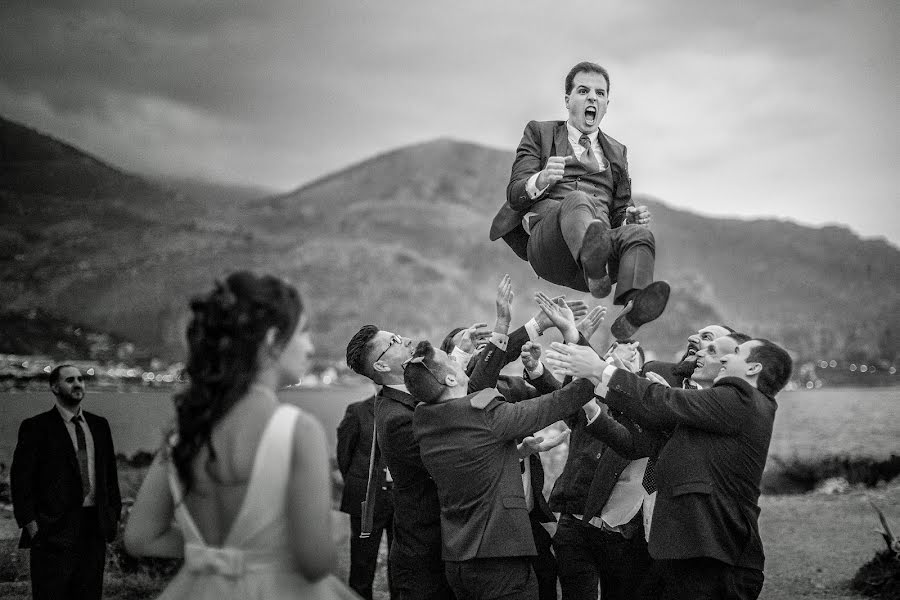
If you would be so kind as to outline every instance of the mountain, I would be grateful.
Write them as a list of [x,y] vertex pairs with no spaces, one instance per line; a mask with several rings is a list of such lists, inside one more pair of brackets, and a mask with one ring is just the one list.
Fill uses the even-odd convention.
[[[30,130],[1,126],[0,140],[23,136],[31,173],[40,172],[42,162],[62,161],[78,177],[77,192],[51,186],[39,177],[4,176],[0,181],[1,217],[51,198],[59,216],[45,229],[33,217],[25,234],[3,220],[0,229],[0,305],[17,311],[37,307],[92,327],[117,333],[172,358],[180,358],[188,297],[209,288],[212,279],[240,267],[277,273],[297,283],[312,310],[312,330],[319,354],[339,359],[350,336],[364,322],[438,341],[452,326],[493,319],[495,287],[503,273],[510,273],[515,284],[514,323],[526,320],[535,311],[532,294],[536,290],[586,297],[542,281],[504,243],[487,240],[489,222],[503,198],[513,153],[447,139],[397,149],[343,169],[286,194],[226,203],[207,196],[199,199],[172,185],[161,187],[122,173],[63,144],[62,159],[53,155],[60,143]],[[653,198],[639,197],[652,210],[657,241],[658,277],[672,282],[674,291],[667,314],[641,331],[646,346],[664,357],[678,351],[688,333],[709,322],[724,321],[741,329],[782,341],[800,355],[808,358],[853,349],[868,356],[894,357],[900,324],[900,250],[881,240],[863,240],[841,227],[812,228],[775,220],[718,219],[677,210]],[[15,142],[0,141],[0,169],[6,170],[7,147]],[[603,330],[593,341],[605,343]]]

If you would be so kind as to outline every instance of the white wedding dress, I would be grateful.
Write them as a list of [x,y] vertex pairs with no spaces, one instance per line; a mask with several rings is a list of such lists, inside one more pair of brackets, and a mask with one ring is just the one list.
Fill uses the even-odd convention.
[[242,506],[222,546],[214,547],[206,544],[182,499],[182,488],[170,460],[169,481],[176,507],[175,516],[185,539],[185,564],[161,595],[160,600],[204,599],[213,600],[293,599],[314,600],[350,600],[359,598],[332,575],[314,583],[309,582],[294,568],[289,544],[285,500],[291,462],[294,429],[301,410],[293,405],[282,404],[276,409],[265,428],[258,446]]

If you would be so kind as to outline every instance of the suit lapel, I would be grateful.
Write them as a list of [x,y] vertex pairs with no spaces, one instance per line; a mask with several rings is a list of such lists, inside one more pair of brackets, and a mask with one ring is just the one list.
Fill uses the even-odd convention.
[[417,402],[411,395],[387,386],[383,386],[381,393],[382,396],[401,403],[411,409],[415,409]]
[[574,151],[571,146],[568,139],[568,132],[565,121],[557,123],[554,139],[554,147],[552,155],[559,156],[564,156],[573,155]]

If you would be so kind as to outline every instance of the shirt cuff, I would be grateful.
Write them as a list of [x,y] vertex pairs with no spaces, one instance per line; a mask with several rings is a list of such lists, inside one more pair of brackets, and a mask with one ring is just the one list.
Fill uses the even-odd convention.
[[508,341],[509,335],[503,334],[496,332],[492,332],[489,342],[495,345],[501,350],[505,352],[507,348]]
[[530,177],[527,181],[526,186],[526,191],[530,198],[533,200],[543,194],[549,186],[545,186],[544,188],[539,190],[536,183],[540,172],[537,172]]
[[451,352],[450,357],[456,360],[458,364],[462,365],[464,367],[468,364],[471,359],[473,355],[460,349],[457,345]]
[[611,378],[618,369],[612,365],[607,365],[602,374],[600,381],[595,387],[594,392],[597,397],[604,398],[608,392],[608,386]]
[[598,409],[593,414],[593,416],[587,418],[587,425],[589,425],[593,423],[600,415],[602,413],[602,409]]
[[543,375],[544,371],[544,366],[542,362],[538,361],[537,367],[533,370],[525,368],[529,378],[533,380],[539,378]]
[[540,333],[538,329],[538,325],[535,319],[531,318],[524,326],[525,329],[529,337],[529,340],[533,342],[538,340]]

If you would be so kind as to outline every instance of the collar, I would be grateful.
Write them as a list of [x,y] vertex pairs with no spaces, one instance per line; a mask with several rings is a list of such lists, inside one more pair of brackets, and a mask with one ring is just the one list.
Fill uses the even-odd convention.
[[[584,135],[581,131],[566,121],[565,125],[568,133],[568,137],[573,146],[579,143],[580,138]],[[599,136],[599,129],[588,135],[589,138],[592,145],[596,144]]]
[[66,422],[70,422],[73,417],[77,415],[81,415],[83,419],[84,417],[81,405],[77,406],[74,412],[62,406],[58,400],[55,400],[55,406],[62,419]]
[[414,409],[417,403],[414,397],[409,394],[404,385],[383,385],[379,394],[382,397],[395,401],[404,405],[411,409]]

